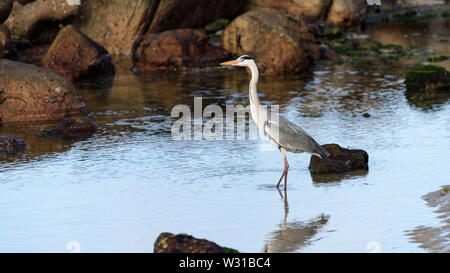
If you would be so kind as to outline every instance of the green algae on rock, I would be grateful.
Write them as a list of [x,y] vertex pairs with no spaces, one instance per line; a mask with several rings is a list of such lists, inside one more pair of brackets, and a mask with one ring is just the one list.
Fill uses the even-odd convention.
[[433,65],[421,65],[411,69],[406,73],[405,78],[405,82],[407,87],[407,91],[424,91],[428,93],[431,93],[435,91],[443,91],[450,92],[450,73],[445,68]]

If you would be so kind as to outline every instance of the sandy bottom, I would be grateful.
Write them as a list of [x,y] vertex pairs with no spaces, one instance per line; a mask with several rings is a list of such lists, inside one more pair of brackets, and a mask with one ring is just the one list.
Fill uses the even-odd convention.
[[439,214],[438,218],[442,219],[441,225],[437,227],[419,226],[407,232],[413,241],[422,244],[419,246],[431,252],[447,253],[450,252],[450,185],[442,186],[442,189],[426,194],[423,198],[430,207],[436,207],[435,213]]

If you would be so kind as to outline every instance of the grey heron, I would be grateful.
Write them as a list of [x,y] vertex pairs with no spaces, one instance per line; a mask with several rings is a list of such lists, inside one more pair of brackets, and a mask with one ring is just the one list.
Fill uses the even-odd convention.
[[247,55],[243,55],[234,60],[221,63],[221,65],[230,66],[248,67],[251,72],[251,78],[249,86],[249,95],[251,115],[253,120],[259,129],[261,134],[267,141],[280,150],[284,163],[284,170],[276,186],[278,188],[284,176],[284,187],[287,188],[287,178],[289,166],[286,156],[286,152],[300,153],[305,152],[318,156],[323,159],[329,156],[328,152],[321,146],[307,133],[300,127],[288,120],[268,110],[260,104],[257,92],[257,86],[259,75],[258,67],[253,59]]

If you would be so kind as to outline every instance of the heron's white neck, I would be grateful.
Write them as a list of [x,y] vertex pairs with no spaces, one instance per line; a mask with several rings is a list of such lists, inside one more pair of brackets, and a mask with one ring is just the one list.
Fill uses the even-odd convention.
[[[259,111],[257,111],[260,105],[259,100],[257,93],[257,85],[259,76],[259,72],[256,64],[253,60],[248,66],[251,71],[251,78],[249,88],[250,107],[252,108],[252,115],[255,114],[253,117],[255,121],[258,119],[257,115]],[[253,112],[254,110],[255,112],[254,114]]]

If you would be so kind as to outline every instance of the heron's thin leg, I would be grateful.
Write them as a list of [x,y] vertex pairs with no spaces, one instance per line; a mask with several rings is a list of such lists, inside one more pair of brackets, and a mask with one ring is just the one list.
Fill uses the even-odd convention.
[[276,186],[278,188],[284,176],[285,180],[285,189],[286,191],[287,183],[287,177],[289,165],[287,161],[286,154],[286,150],[282,148],[280,150],[283,157],[284,163],[284,169],[283,173],[278,182]]

